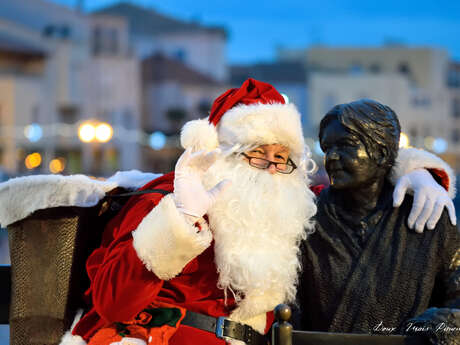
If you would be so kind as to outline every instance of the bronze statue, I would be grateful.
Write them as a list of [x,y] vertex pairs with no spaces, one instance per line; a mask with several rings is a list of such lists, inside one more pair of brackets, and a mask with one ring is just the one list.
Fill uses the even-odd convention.
[[392,206],[392,189],[388,182],[391,169],[395,163],[399,142],[400,126],[397,116],[389,107],[372,100],[360,100],[355,102],[335,106],[321,121],[319,137],[322,149],[325,153],[325,166],[332,184],[319,195],[316,231],[303,243],[303,270],[299,291],[299,301],[302,312],[301,328],[305,330],[356,333],[400,334],[411,333],[428,335],[433,343],[454,344],[460,337],[460,233],[450,222],[445,211],[433,232],[428,230],[422,234],[409,230],[407,223],[412,198],[407,197],[399,209]]

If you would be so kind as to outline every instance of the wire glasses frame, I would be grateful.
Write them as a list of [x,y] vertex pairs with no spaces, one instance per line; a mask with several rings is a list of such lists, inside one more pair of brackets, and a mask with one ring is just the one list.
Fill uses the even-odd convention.
[[276,171],[283,174],[289,174],[293,172],[297,167],[293,161],[289,158],[288,158],[287,162],[275,162],[261,158],[248,156],[248,155],[244,153],[240,153],[249,160],[249,165],[259,169],[268,169],[272,164],[275,165]]

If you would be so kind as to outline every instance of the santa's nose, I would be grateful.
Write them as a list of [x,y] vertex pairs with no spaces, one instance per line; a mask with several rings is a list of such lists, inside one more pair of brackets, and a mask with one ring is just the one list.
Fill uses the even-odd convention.
[[277,173],[276,167],[275,164],[271,164],[268,168],[268,172],[271,174],[273,174]]
[[336,150],[331,149],[326,152],[326,161],[335,161],[341,159],[337,151],[336,153]]

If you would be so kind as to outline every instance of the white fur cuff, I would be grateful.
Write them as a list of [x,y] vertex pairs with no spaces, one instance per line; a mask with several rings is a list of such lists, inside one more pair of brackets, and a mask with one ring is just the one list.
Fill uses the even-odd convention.
[[61,339],[59,345],[85,345],[87,344],[81,336],[75,335],[71,333],[74,328],[81,318],[82,314],[83,314],[83,310],[79,309],[77,312],[73,322],[69,331],[67,331]]
[[63,336],[59,345],[84,345],[88,344],[83,340],[83,338],[77,335],[73,335],[72,336],[71,331],[67,331],[64,336]]
[[446,179],[443,179],[447,186],[447,190],[449,197],[454,198],[456,193],[456,189],[455,184],[456,178],[450,166],[436,155],[420,149],[412,148],[408,148],[404,149],[399,149],[398,156],[394,167],[393,168],[391,176],[391,181],[395,184],[398,179],[404,175],[418,168],[435,169],[442,171],[445,175]]
[[184,217],[177,209],[173,200],[172,194],[164,197],[160,202],[142,221],[137,228],[132,234],[134,240],[133,244],[138,256],[150,271],[156,274],[160,279],[167,280],[171,279],[179,274],[187,263],[200,254],[209,246],[212,240],[212,235],[207,227],[198,232],[196,227],[187,223]]

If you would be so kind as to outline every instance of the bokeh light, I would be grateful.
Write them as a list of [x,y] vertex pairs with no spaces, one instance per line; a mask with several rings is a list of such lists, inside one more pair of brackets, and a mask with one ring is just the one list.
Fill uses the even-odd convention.
[[40,166],[42,161],[42,157],[41,157],[40,153],[35,152],[26,156],[25,161],[25,165],[28,170],[36,168]]
[[79,127],[78,134],[78,135],[81,141],[86,142],[90,142],[95,138],[96,134],[96,130],[95,126],[90,123],[84,123]]
[[163,132],[157,131],[153,133],[152,133],[149,138],[149,144],[153,149],[158,150],[162,149],[165,146],[166,142],[166,137]]
[[408,137],[406,133],[401,132],[400,136],[399,147],[401,148],[405,148],[409,147],[410,142]]
[[433,150],[433,147],[435,140],[436,139],[430,136],[429,136],[424,139],[424,145],[427,149],[432,150]]
[[32,123],[32,124],[25,127],[24,130],[24,134],[27,139],[31,142],[35,142],[39,141],[42,137],[43,135],[43,131],[40,125],[36,123]]
[[56,158],[52,160],[51,160],[49,164],[49,169],[51,173],[56,174],[62,172],[65,168],[65,164],[66,162],[64,158]]
[[111,126],[107,123],[101,123],[96,126],[95,131],[95,136],[98,141],[103,143],[107,142],[112,138],[113,134],[113,130]]
[[436,138],[433,143],[433,151],[438,154],[444,153],[447,150],[448,144],[446,140],[442,138]]

